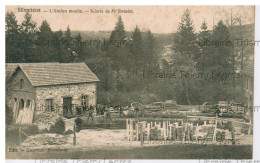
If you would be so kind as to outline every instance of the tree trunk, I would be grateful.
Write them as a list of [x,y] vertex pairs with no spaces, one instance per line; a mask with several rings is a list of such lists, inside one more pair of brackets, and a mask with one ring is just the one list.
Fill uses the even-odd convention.
[[189,105],[191,105],[191,103],[189,97],[189,93],[187,89],[186,90],[186,98]]

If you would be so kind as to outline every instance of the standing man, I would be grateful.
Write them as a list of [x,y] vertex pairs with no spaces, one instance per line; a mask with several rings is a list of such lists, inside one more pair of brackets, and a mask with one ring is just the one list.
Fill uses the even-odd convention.
[[101,111],[101,116],[103,116],[105,111],[105,106],[102,106]]
[[111,115],[109,109],[108,109],[106,113],[106,123],[109,118],[110,123],[111,121]]
[[89,111],[87,119],[87,124],[90,117],[92,118],[92,122],[94,122],[93,114],[94,110],[94,107],[91,105],[89,109]]
[[123,111],[123,110],[121,106],[119,106],[119,115],[121,118]]

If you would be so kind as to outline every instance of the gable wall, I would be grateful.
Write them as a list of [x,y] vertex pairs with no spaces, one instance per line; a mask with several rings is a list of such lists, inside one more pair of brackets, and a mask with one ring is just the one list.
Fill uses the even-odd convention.
[[[23,71],[20,70],[22,69],[18,69],[18,71],[11,77],[6,81],[6,100],[8,104],[10,104],[14,102],[14,98],[17,98],[17,101],[20,101],[20,99],[23,99],[25,103],[28,100],[33,101],[31,100],[35,100],[35,89],[31,84],[30,82],[25,75]],[[23,87],[21,89],[20,86],[20,80],[23,79],[24,81]]]

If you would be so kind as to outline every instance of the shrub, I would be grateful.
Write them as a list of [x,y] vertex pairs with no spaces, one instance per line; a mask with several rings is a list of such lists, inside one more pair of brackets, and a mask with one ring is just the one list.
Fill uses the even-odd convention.
[[45,133],[49,133],[48,129],[47,128],[45,128],[41,130],[40,129],[39,133],[44,134]]
[[69,129],[63,133],[65,134],[63,135],[68,135],[73,134],[73,131],[70,129]]
[[83,123],[83,120],[81,118],[77,118],[75,119],[76,127],[77,131],[80,131],[82,127]]
[[50,130],[49,129],[50,133],[63,134],[65,130],[65,122],[64,121],[61,117],[57,119],[54,125],[51,125]]
[[37,125],[27,125],[29,126],[24,126],[26,127],[21,129],[28,135],[40,134],[39,133],[39,129]]
[[6,114],[6,125],[10,125],[13,121],[13,113],[11,108],[6,104],[6,110],[5,108]]

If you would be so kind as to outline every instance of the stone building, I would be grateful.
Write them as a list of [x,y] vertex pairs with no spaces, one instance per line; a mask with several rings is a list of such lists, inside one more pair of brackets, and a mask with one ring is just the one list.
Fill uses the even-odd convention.
[[[6,101],[9,106],[12,107],[15,114],[15,118],[17,118],[20,110],[30,106],[33,102],[35,108],[34,110],[36,113],[46,111],[59,113],[61,115],[76,114],[76,107],[82,110],[86,108],[86,106],[92,106],[96,105],[96,85],[99,80],[95,74],[91,71],[85,63],[20,63],[15,64],[6,64]],[[13,108],[15,103],[17,107]]]

